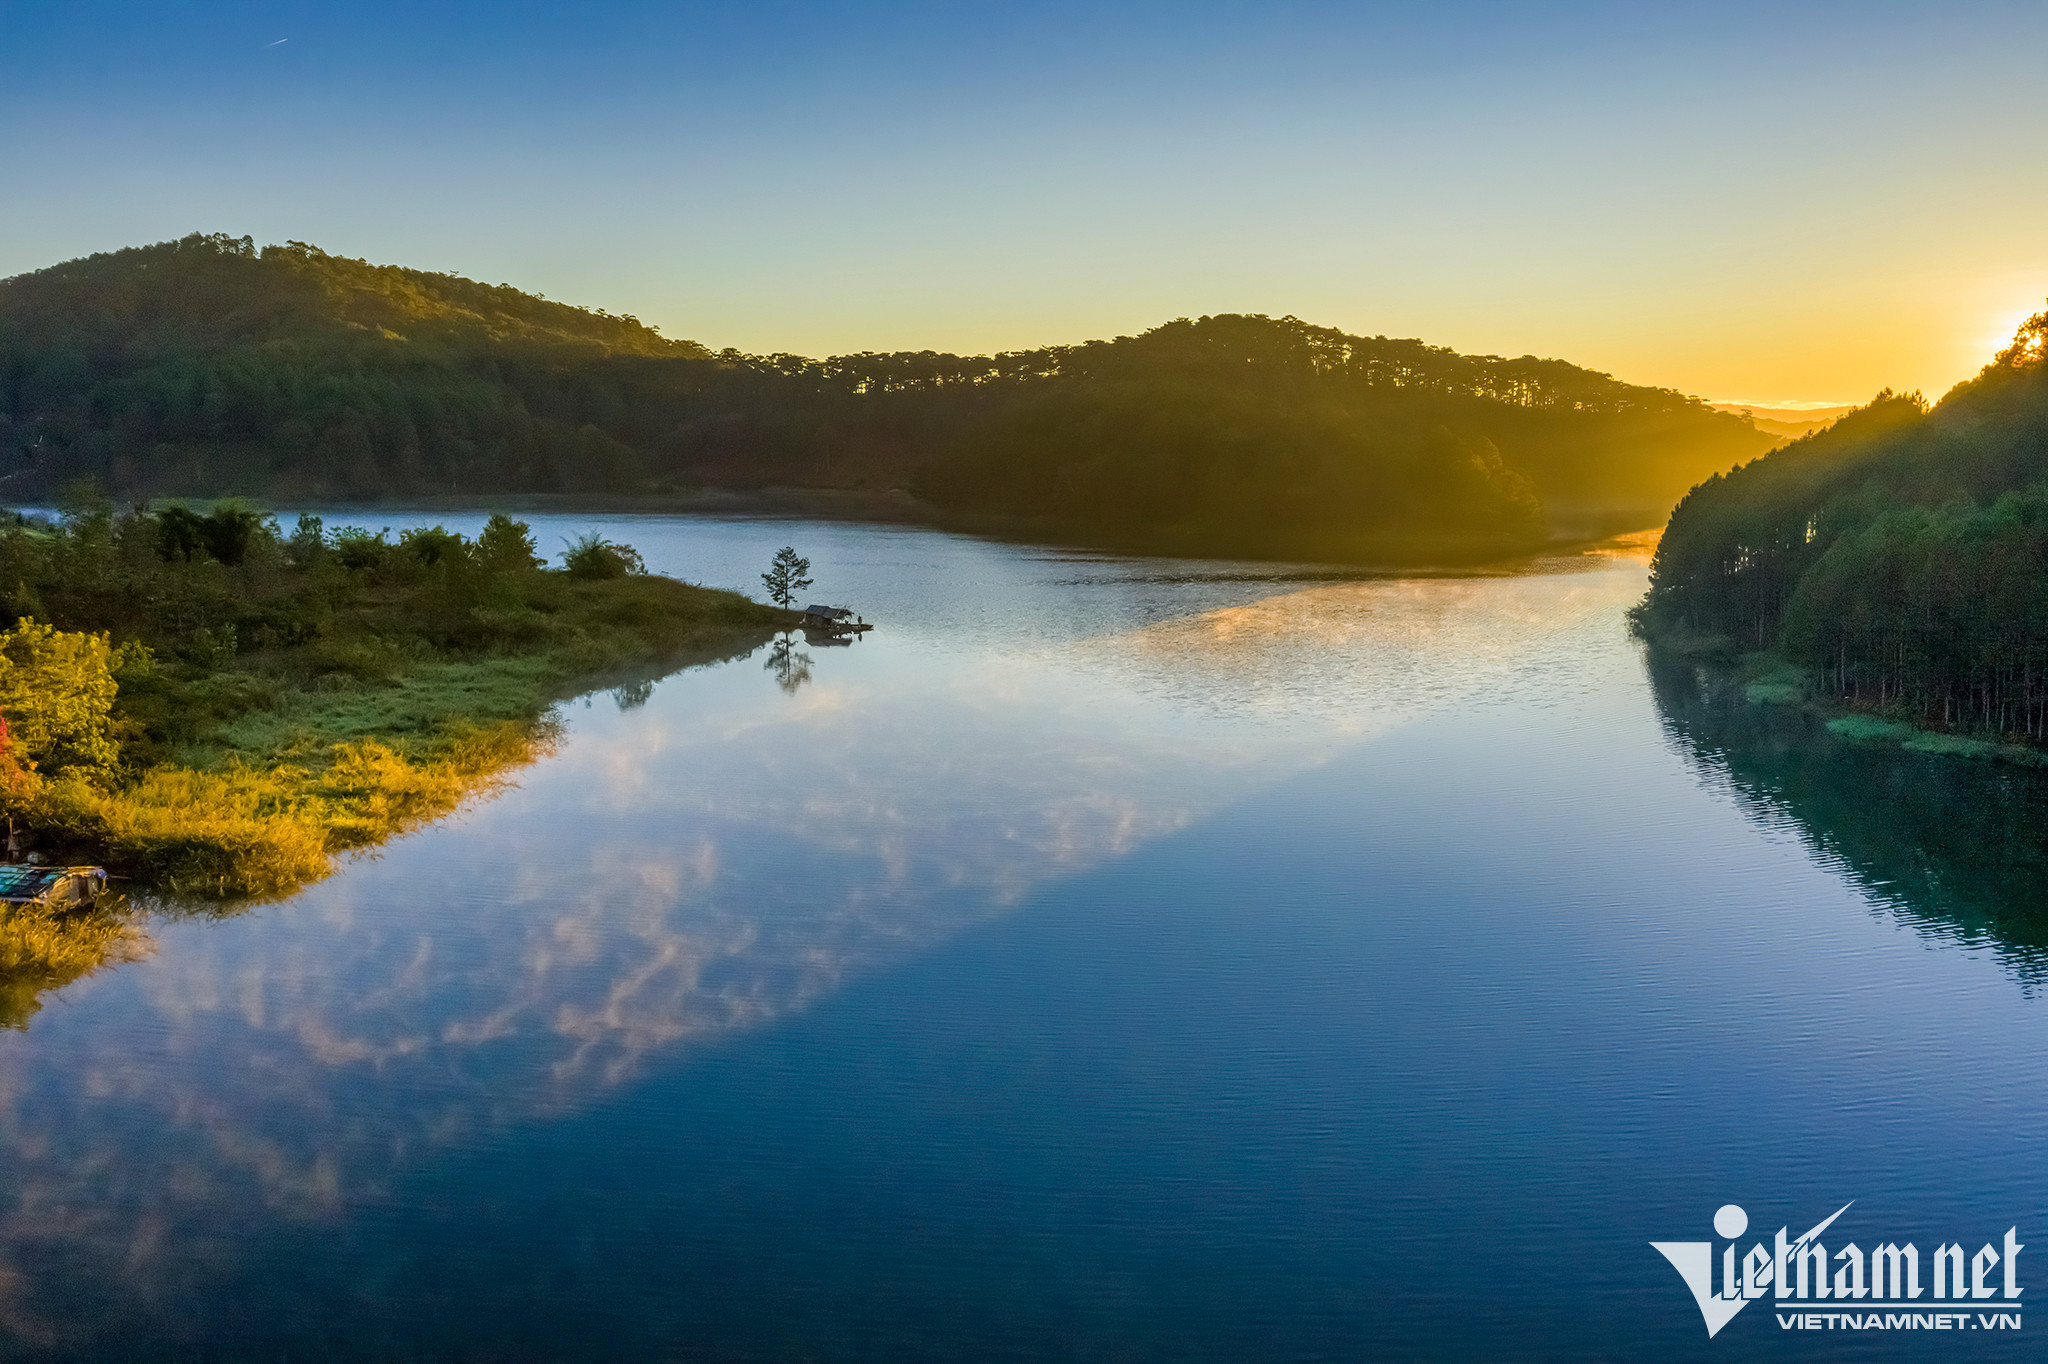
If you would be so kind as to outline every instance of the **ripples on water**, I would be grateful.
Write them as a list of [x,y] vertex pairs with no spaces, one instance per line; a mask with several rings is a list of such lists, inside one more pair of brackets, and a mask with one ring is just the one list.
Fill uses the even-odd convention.
[[[1540,733],[1561,794],[1604,761],[1620,780],[1665,783],[1641,808],[1652,839],[1685,839],[1693,780],[1657,757],[1640,670],[1619,616],[1642,592],[1641,553],[1573,556],[1497,577],[1346,581],[1266,567],[1108,559],[999,546],[921,532],[798,523],[622,518],[602,528],[640,548],[654,570],[743,591],[785,541],[814,558],[817,598],[851,605],[881,628],[848,647],[811,640],[568,704],[560,753],[522,774],[518,787],[352,864],[294,900],[226,918],[166,913],[153,925],[154,957],[69,988],[0,1049],[0,1129],[9,1193],[0,1206],[0,1324],[24,1350],[134,1349],[181,1341],[225,1357],[325,1351],[354,1312],[389,1315],[386,1349],[427,1354],[456,1305],[412,1302],[375,1266],[400,1263],[414,1222],[538,1196],[531,1191],[436,1182],[440,1166],[516,1153],[586,1114],[636,1111],[702,1057],[746,1066],[749,1042],[849,991],[888,988],[889,973],[1068,884],[1197,831],[1233,831],[1231,811],[1387,736],[1408,733],[1403,782],[1469,784],[1474,821],[1436,851],[1452,863],[1516,838],[1491,801],[1537,771],[1517,745]],[[1569,896],[1610,851],[1569,852],[1579,818],[1615,823],[1610,794],[1528,817],[1555,820],[1517,877],[1533,904]],[[621,1232],[618,1193],[556,1210],[557,1223],[692,1265],[661,1231]],[[1251,902],[1276,877],[1209,870],[1188,904]],[[288,1267],[296,1237],[351,1247],[329,1277],[299,1285]],[[1131,1287],[1132,1357],[1168,1357],[1149,1289]],[[1624,952],[1585,963],[1593,996],[1633,989],[1643,968]],[[1606,706],[1641,714],[1623,741],[1559,716]],[[1354,797],[1360,847],[1395,820],[1373,787]],[[1770,856],[1729,871],[1768,898],[1785,863]],[[786,1353],[837,1353],[826,1322],[783,1339]],[[1424,887],[1434,873],[1384,857],[1366,875]],[[577,1252],[554,1241],[535,1249],[535,1274],[566,1273]],[[758,1086],[818,1084],[786,1057],[756,1076]],[[535,518],[544,545],[603,519]],[[947,1087],[1002,1095],[1002,1081],[969,1067]],[[1347,1318],[1318,1326],[1323,1348],[1361,1344]],[[1460,748],[1469,733],[1495,734],[1502,766]],[[681,1322],[662,1347],[690,1355],[690,1311]],[[581,1311],[608,1290],[588,1283],[569,1292]],[[922,1341],[936,1358],[963,1347],[958,1337]],[[1688,760],[1728,766],[1696,743]],[[584,1353],[563,1338],[541,1355]],[[1625,763],[1596,755],[1635,743]]]

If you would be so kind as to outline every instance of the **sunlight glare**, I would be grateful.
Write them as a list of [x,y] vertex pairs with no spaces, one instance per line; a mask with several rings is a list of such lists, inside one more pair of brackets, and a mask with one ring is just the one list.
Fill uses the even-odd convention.
[[1988,363],[1992,357],[2012,344],[2020,327],[2041,309],[2037,306],[2003,309],[1977,342],[1977,348],[1982,354],[1983,361]]

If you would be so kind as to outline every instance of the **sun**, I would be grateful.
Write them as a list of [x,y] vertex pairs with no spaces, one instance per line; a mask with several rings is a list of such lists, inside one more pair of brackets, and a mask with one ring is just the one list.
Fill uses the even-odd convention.
[[2011,345],[2019,328],[2040,309],[2034,308],[2015,308],[2001,311],[1976,344],[1978,350],[1986,361],[1994,355]]

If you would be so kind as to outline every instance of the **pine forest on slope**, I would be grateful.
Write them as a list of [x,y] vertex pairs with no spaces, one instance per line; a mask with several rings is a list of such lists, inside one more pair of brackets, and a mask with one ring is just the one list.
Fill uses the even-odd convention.
[[2010,346],[1930,409],[1918,395],[1885,393],[1831,427],[1704,483],[1681,501],[1660,544],[1639,625],[1651,638],[1729,652],[1775,650],[1804,670],[1809,685],[1825,695],[1923,727],[2041,742],[2048,734],[2048,311],[2024,323]]

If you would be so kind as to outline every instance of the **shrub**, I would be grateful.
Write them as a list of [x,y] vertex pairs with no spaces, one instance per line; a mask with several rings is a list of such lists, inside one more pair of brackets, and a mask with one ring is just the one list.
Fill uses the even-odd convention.
[[23,762],[52,772],[74,767],[98,771],[110,770],[118,756],[111,730],[110,714],[117,690],[112,671],[113,656],[106,634],[62,632],[27,618],[0,636],[0,714],[8,718],[10,739]]
[[464,562],[470,555],[471,547],[464,537],[441,526],[404,530],[399,536],[399,549],[423,565]]
[[362,570],[378,567],[384,563],[392,547],[385,539],[387,528],[374,533],[360,527],[344,527],[332,533],[328,543],[339,562],[347,569]]
[[206,551],[206,535],[203,520],[188,508],[175,505],[164,509],[156,515],[156,553],[166,562],[187,562]]
[[309,566],[320,558],[326,551],[326,542],[323,522],[320,517],[302,513],[287,544],[287,554],[291,562],[301,567]]
[[[233,567],[243,563],[257,542],[265,537],[267,518],[252,509],[239,504],[227,503],[219,506],[201,522],[207,550],[221,564]],[[267,533],[274,536],[274,528]]]
[[28,789],[32,781],[32,765],[24,765],[24,757],[13,741],[10,727],[4,715],[0,715],[0,794],[22,794]]
[[614,543],[594,532],[569,542],[563,557],[565,567],[571,577],[582,579],[613,579],[646,572],[641,556],[632,546]]
[[167,507],[155,515],[157,556],[166,562],[188,562],[203,554],[230,568],[242,564],[258,541],[276,534],[263,515],[239,503],[224,503],[205,517],[180,504]]
[[529,527],[525,523],[512,520],[501,512],[492,516],[476,542],[477,557],[481,565],[492,574],[531,572],[545,566],[545,560],[538,555]]
[[239,641],[237,627],[232,621],[213,627],[202,627],[193,631],[184,652],[186,659],[201,669],[211,670],[225,666],[233,661],[239,651]]

